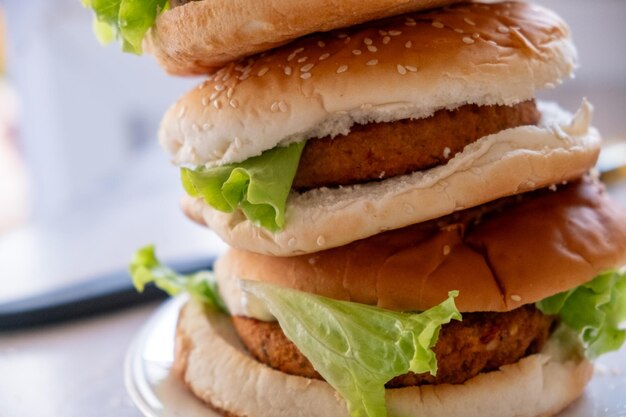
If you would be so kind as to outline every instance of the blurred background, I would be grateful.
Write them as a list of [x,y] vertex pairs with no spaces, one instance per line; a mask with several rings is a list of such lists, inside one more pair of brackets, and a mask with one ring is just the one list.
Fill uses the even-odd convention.
[[[92,18],[90,11],[82,8],[80,0],[0,0],[4,15],[0,85],[0,301],[86,279],[107,271],[125,268],[134,250],[148,243],[154,243],[163,259],[193,258],[221,251],[224,247],[210,232],[187,221],[179,211],[177,202],[182,192],[177,171],[157,144],[156,134],[161,116],[174,100],[198,83],[198,79],[183,79],[166,76],[151,57],[122,54],[117,45],[100,46],[91,32]],[[571,25],[580,54],[581,66],[576,77],[555,90],[543,93],[541,97],[559,101],[567,110],[574,111],[586,96],[596,107],[595,123],[609,142],[626,140],[626,0],[536,0],[559,12]]]

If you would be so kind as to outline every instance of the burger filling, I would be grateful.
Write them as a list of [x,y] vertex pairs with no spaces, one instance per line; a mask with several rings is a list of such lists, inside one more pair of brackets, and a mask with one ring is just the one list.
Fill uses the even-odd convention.
[[182,185],[190,196],[201,198],[209,205],[219,211],[230,212],[240,209],[246,217],[261,227],[274,232],[281,230],[284,226],[287,200],[290,193],[322,187],[342,186],[374,181],[428,169],[445,163],[469,144],[489,135],[510,128],[538,124],[541,116],[533,100],[510,106],[488,106],[466,105],[453,110],[439,110],[431,117],[420,119],[406,119],[385,123],[374,123],[353,126],[349,135],[313,139],[275,148],[241,162],[215,167],[181,168]]
[[[554,317],[545,315],[532,305],[527,305],[511,311],[503,313],[488,312],[472,313],[463,313],[463,321],[453,321],[442,326],[437,343],[433,348],[437,358],[438,370],[436,374],[410,372],[396,377],[387,383],[386,387],[399,387],[430,384],[460,384],[480,373],[495,370],[504,365],[515,363],[523,357],[540,351],[548,337],[555,321]],[[322,379],[308,360],[284,334],[277,322],[266,322],[241,316],[234,316],[233,322],[242,341],[252,355],[262,363],[286,373],[311,378]]]
[[292,187],[299,191],[326,186],[348,185],[381,179],[427,169],[445,163],[466,146],[485,136],[507,129],[527,125],[538,125],[541,116],[533,100],[510,106],[488,106],[466,105],[453,110],[439,110],[431,117],[420,119],[406,119],[385,123],[374,123],[353,126],[350,133],[344,136],[328,137],[308,140],[304,148]]

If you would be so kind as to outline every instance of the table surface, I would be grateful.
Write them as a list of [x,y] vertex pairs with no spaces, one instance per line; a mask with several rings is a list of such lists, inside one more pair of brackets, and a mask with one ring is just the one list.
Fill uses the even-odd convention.
[[[0,417],[109,417],[140,417],[141,413],[135,408],[125,390],[123,379],[123,363],[126,352],[133,338],[160,304],[154,303],[115,312],[104,315],[51,326],[10,333],[0,333]],[[611,191],[626,207],[626,183],[611,187]],[[609,369],[603,371],[605,376],[620,376],[626,369]],[[619,353],[626,356],[626,347]],[[195,244],[198,251],[203,245]]]

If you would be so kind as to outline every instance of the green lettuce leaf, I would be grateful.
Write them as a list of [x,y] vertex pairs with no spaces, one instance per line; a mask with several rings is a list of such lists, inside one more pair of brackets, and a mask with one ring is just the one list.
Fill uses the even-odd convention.
[[577,333],[585,349],[586,356],[592,359],[604,353],[619,349],[626,339],[626,331],[623,327],[626,321],[626,270],[612,270],[599,275],[589,282],[573,289],[554,295],[535,304],[544,314],[559,315],[562,322]]
[[298,166],[305,142],[291,144],[286,147],[277,147],[240,163],[232,164],[211,168],[201,168],[193,170],[186,168],[181,168],[181,178],[184,189],[190,196],[203,198],[205,202],[219,211],[231,212],[240,207],[245,216],[256,224],[273,232],[280,230],[284,226],[285,218],[285,206]]
[[227,313],[227,309],[219,294],[216,282],[212,273],[208,271],[200,271],[193,274],[185,275],[179,274],[162,264],[155,255],[154,246],[150,245],[142,248],[137,251],[134,256],[129,267],[129,271],[134,285],[138,292],[142,292],[147,284],[152,283],[172,296],[184,291],[188,292],[192,296],[207,305],[222,312]]
[[449,292],[449,298],[439,305],[419,314],[400,313],[351,302],[339,301],[259,282],[244,281],[243,286],[244,291],[266,302],[269,310],[277,319],[284,333],[308,359],[329,384],[345,399],[352,417],[383,417],[387,415],[384,384],[394,377],[412,371],[418,373],[429,372],[434,375],[437,371],[436,357],[432,349],[438,338],[441,326],[453,319],[460,320],[461,316],[454,303],[457,291]]
[[146,33],[154,24],[158,15],[169,8],[169,0],[81,0],[84,6],[92,9],[95,13],[94,30],[96,36],[101,43],[106,44],[118,39],[122,42],[123,50],[137,54],[142,54],[142,42]]

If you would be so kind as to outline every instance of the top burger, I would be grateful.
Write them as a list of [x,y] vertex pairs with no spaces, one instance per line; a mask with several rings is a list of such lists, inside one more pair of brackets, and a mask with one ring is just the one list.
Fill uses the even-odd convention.
[[380,20],[366,25],[302,37],[287,45],[222,66],[201,85],[180,99],[164,116],[159,139],[182,169],[183,183],[190,197],[183,204],[189,216],[210,226],[231,246],[271,255],[288,256],[333,248],[389,230],[408,226],[503,197],[577,178],[594,166],[599,148],[599,135],[590,125],[591,109],[585,102],[574,118],[558,108],[534,102],[537,89],[553,87],[571,75],[577,59],[565,23],[550,11],[523,3],[482,4],[472,3]]

